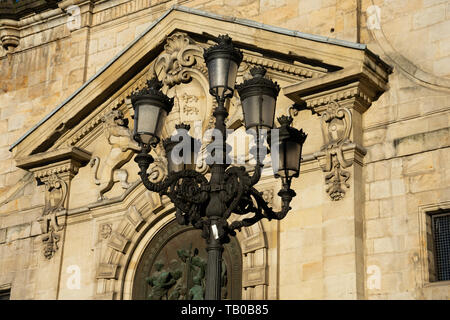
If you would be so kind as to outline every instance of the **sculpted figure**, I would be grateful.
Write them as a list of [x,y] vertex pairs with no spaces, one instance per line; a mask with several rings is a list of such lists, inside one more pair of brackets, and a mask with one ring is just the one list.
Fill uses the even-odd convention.
[[198,256],[198,250],[196,247],[192,253],[191,247],[189,250],[183,249],[176,250],[179,257],[183,262],[185,264],[186,270],[185,272],[187,277],[187,269],[189,269],[189,274],[191,274],[193,286],[189,288],[188,285],[191,279],[185,279],[186,282],[185,287],[188,292],[187,297],[193,300],[203,300],[204,298],[205,285],[206,265],[206,261],[202,258]]
[[133,139],[132,134],[128,126],[128,119],[125,119],[120,110],[114,110],[102,118],[103,124],[103,132],[107,140],[111,147],[109,152],[106,157],[101,159],[97,156],[93,157],[90,163],[93,171],[93,175],[94,183],[98,186],[97,190],[98,200],[104,199],[104,193],[110,190],[116,182],[120,182],[122,187],[126,189],[131,186],[127,181],[128,173],[125,169],[119,169],[133,157],[133,151],[141,151],[138,143]]
[[179,264],[177,260],[172,260],[170,264],[171,268],[170,272],[173,278],[176,282],[171,292],[169,293],[168,300],[184,300],[186,295],[185,290],[183,284],[183,277],[182,279],[183,272],[182,268],[179,267]]
[[204,300],[204,289],[202,285],[202,280],[201,276],[197,274],[197,275],[193,277],[193,281],[194,285],[192,287],[189,291],[189,296],[190,300]]
[[148,296],[148,300],[166,300],[168,299],[167,295],[170,288],[176,283],[176,279],[174,279],[172,273],[164,270],[163,269],[164,264],[160,261],[155,262],[156,272],[151,275],[151,276],[146,278],[147,283],[151,286],[151,290]]

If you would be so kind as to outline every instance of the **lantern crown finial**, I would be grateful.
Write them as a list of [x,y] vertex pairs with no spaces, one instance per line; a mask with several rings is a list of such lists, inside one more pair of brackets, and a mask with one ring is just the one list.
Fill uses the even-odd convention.
[[163,86],[162,82],[156,77],[154,77],[146,81],[146,86],[140,90],[133,92],[130,96],[133,106],[136,101],[145,98],[151,98],[160,101],[163,105],[163,107],[168,114],[172,110],[174,102],[174,98],[170,98],[166,95],[160,90]]
[[280,125],[283,126],[290,126],[292,124],[293,120],[294,119],[290,116],[283,115],[277,118]]
[[255,78],[263,78],[265,75],[267,71],[265,68],[261,67],[255,67],[250,70],[251,75]]
[[205,61],[208,62],[210,58],[214,57],[214,53],[219,54],[228,54],[230,58],[236,62],[239,65],[243,58],[243,54],[239,49],[235,47],[232,41],[232,38],[227,35],[219,35],[216,41],[217,44],[206,49],[205,48],[204,55]]
[[161,89],[163,85],[161,81],[156,77],[154,77],[146,81],[148,87],[156,90],[160,90]]
[[244,82],[235,86],[238,92],[241,97],[241,100],[246,98],[249,95],[253,95],[257,92],[263,92],[275,98],[279,95],[280,87],[277,82],[265,77],[267,70],[263,67],[255,67],[250,70],[250,72],[253,77],[244,81]]
[[190,129],[190,125],[188,124],[182,123],[178,123],[180,124],[176,124],[175,127],[177,129],[183,129],[187,131],[191,130]]

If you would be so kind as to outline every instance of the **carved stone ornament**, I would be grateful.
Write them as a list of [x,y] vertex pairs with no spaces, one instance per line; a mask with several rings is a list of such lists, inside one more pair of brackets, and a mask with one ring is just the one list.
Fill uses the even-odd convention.
[[42,236],[43,247],[43,251],[44,257],[50,260],[54,255],[58,249],[58,243],[60,239],[60,235],[54,231],[50,231]]
[[91,157],[90,153],[82,149],[75,147],[71,147],[34,154],[24,158],[16,160],[18,167],[33,173],[38,183],[45,185],[45,202],[41,217],[37,219],[41,227],[43,247],[43,255],[50,260],[58,249],[58,243],[62,237],[60,233],[64,228],[67,211],[69,187],[71,179],[77,174],[80,167],[86,165]]
[[57,215],[62,212],[66,211],[65,205],[65,201],[67,197],[67,193],[68,189],[66,182],[58,177],[56,174],[51,174],[48,178],[45,183],[46,190],[45,195],[45,204],[42,217],[40,218],[41,224],[41,228],[43,232],[58,231],[62,229],[62,226],[59,226],[57,220]]
[[[167,117],[163,135],[169,137],[175,129],[175,124],[183,122],[190,124],[194,132],[200,132],[207,129],[207,125],[213,117],[214,101],[208,92],[208,72],[203,56],[204,48],[185,33],[181,32],[176,32],[167,38],[163,51],[154,62],[153,73],[164,83],[163,91],[165,90],[169,96],[173,96],[174,100],[174,105],[172,110]],[[167,170],[162,148],[158,148],[155,152],[157,156],[156,160],[149,169],[150,178],[155,181],[160,181],[165,177]],[[201,156],[196,170],[203,172],[209,168],[204,162],[203,153],[200,152]],[[205,149],[209,141],[203,141],[202,151]],[[195,127],[200,124],[200,128]]]
[[207,75],[207,70],[204,64],[196,63],[199,61],[203,61],[203,49],[199,46],[189,37],[184,33],[178,32],[167,38],[163,53],[158,57],[155,63],[155,72],[165,85],[171,87],[177,84],[190,82],[191,78],[188,68],[195,68],[199,70],[204,74]]
[[327,108],[321,115],[321,125],[324,141],[325,142],[321,149],[325,154],[325,162],[322,166],[322,170],[330,173],[325,176],[326,191],[334,202],[340,200],[345,196],[345,190],[351,186],[347,182],[350,177],[350,173],[343,169],[352,165],[352,162],[345,159],[343,147],[352,143],[349,138],[352,127],[352,113],[348,108],[340,106],[335,100],[328,104]]
[[38,220],[41,226],[41,231],[43,232],[42,239],[43,245],[43,254],[47,259],[51,259],[54,255],[58,248],[58,242],[60,238],[58,231],[61,231],[64,227],[64,221],[62,222],[58,220],[65,216],[66,210],[65,206],[68,189],[67,183],[63,180],[59,178],[56,174],[52,174],[46,179],[45,184],[46,189],[45,196],[45,203],[42,216]]
[[105,223],[101,225],[100,224],[99,231],[99,236],[100,238],[105,240],[109,238],[112,232],[112,224],[110,223]]
[[92,171],[93,182],[98,186],[96,191],[98,200],[102,200],[105,198],[104,193],[110,190],[116,182],[120,182],[123,189],[127,189],[132,185],[127,181],[129,172],[120,168],[134,156],[133,150],[140,151],[138,143],[133,139],[132,134],[127,125],[128,121],[120,110],[113,110],[102,118],[103,126],[103,132],[108,142],[111,147],[105,158],[102,159],[96,155],[91,159],[90,164]]

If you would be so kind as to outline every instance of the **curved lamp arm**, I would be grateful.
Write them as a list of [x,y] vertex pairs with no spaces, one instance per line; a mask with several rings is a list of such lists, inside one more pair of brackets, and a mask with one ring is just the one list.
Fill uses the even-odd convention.
[[[178,208],[185,212],[186,208],[186,204],[200,204],[205,202],[208,198],[208,194],[209,184],[207,179],[200,173],[194,170],[185,170],[178,172],[172,172],[162,181],[158,183],[152,183],[149,179],[149,175],[147,172],[149,165],[154,161],[152,156],[146,153],[142,152],[135,157],[135,162],[138,163],[140,170],[139,175],[145,187],[150,191],[157,192],[161,195],[167,195]],[[179,191],[187,189],[182,187],[188,183],[192,184],[190,190],[198,191],[193,194],[185,194]],[[177,188],[177,186],[181,186],[181,188]]]
[[287,214],[291,208],[289,205],[292,199],[296,194],[294,190],[290,189],[287,185],[283,185],[283,187],[278,194],[282,200],[282,207],[281,211],[275,212],[266,202],[263,198],[260,192],[253,187],[249,190],[250,194],[256,202],[257,206],[255,207],[251,199],[250,198],[246,199],[247,203],[242,205],[241,208],[246,208],[238,214],[254,213],[254,216],[244,219],[240,221],[235,221],[231,224],[229,228],[232,233],[235,229],[240,231],[242,227],[248,227],[256,223],[264,218],[268,219],[269,221],[273,219],[280,220],[284,218]]

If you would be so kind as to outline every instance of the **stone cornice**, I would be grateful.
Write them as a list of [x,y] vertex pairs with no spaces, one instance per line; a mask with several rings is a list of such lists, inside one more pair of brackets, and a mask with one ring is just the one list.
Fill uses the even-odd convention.
[[19,44],[20,36],[20,32],[17,21],[8,19],[2,19],[0,22],[0,42],[2,46],[8,53],[12,53]]
[[35,13],[39,13],[51,9],[57,8],[59,0],[22,0],[18,1],[12,0],[5,0],[0,3],[0,19],[13,19],[18,20],[26,16]]
[[90,161],[91,153],[76,147],[72,147],[70,148],[65,148],[31,155],[21,159],[16,159],[17,167],[18,167],[31,172],[34,174],[35,178],[41,182],[45,182],[48,177],[55,174],[62,178],[70,179],[77,174],[80,167],[85,165]]
[[312,65],[300,64],[296,65],[291,63],[287,63],[263,57],[256,56],[256,55],[246,51],[244,51],[243,61],[250,64],[262,66],[266,68],[286,74],[304,78],[316,78],[324,75],[328,72],[325,68],[310,66]]
[[[230,21],[205,13],[197,13],[191,14],[189,10],[185,9],[174,8],[149,26],[147,30],[100,70],[77,90],[34,126],[12,145],[10,150],[15,152],[15,157],[21,158],[32,153],[46,152],[59,140],[65,140],[69,135],[73,138],[73,130],[82,122],[91,121],[85,118],[100,105],[112,101],[111,93],[117,93],[126,85],[131,86],[130,80],[136,77],[147,66],[151,63],[161,50],[161,46],[167,35],[181,30],[189,34],[216,33],[211,28],[212,22],[221,30],[228,30],[231,37],[244,45],[249,41],[246,37],[254,28],[259,28],[257,41],[261,52],[275,52],[281,56],[286,56],[295,51],[297,56],[312,57],[328,65],[334,65],[343,68],[356,64],[361,64],[365,54],[361,49],[342,45],[333,47],[339,51],[339,56],[330,55],[326,49],[330,44],[323,42],[312,41],[303,37],[271,29],[267,27],[255,26],[241,22]],[[84,134],[74,139],[73,143],[77,143]],[[279,36],[274,39],[273,32],[277,32]],[[315,78],[308,80],[300,79],[296,81],[309,81]],[[248,43],[249,48],[254,44]]]
[[335,72],[330,73],[322,77],[310,79],[294,85],[283,88],[284,94],[300,106],[304,106],[319,113],[327,108],[327,105],[332,102],[338,102],[350,99],[355,99],[357,103],[353,103],[351,108],[363,113],[368,109],[373,101],[377,100],[380,95],[387,89],[387,83],[385,78],[387,71],[380,74],[376,73],[365,65],[361,66],[356,66]]

